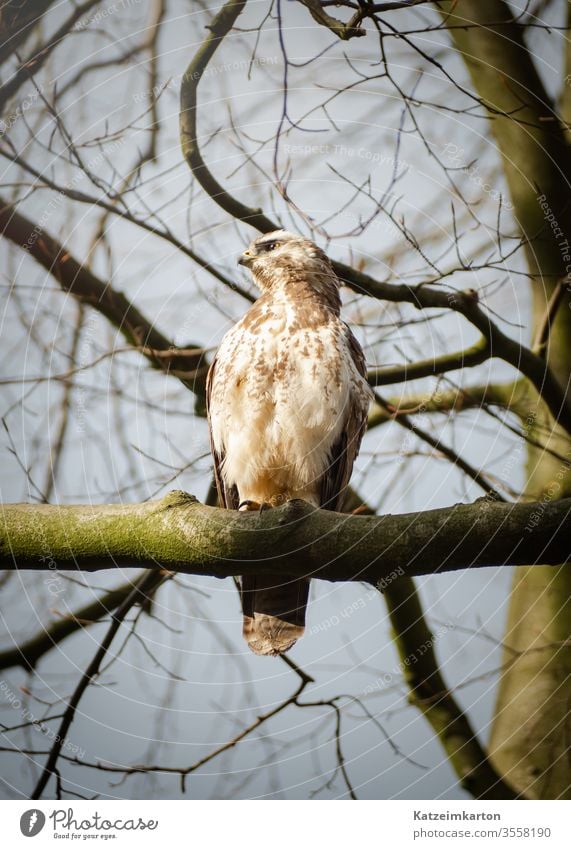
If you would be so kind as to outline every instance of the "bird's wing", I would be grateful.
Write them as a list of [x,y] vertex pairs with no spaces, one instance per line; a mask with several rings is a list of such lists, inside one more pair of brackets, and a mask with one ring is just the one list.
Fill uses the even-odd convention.
[[[341,511],[357,454],[366,429],[369,404],[369,395],[355,387],[351,391],[344,424],[337,441],[332,446],[329,465],[320,482],[320,503],[323,508],[334,511]],[[358,342],[349,328],[345,325],[346,350],[360,376],[366,379],[366,366],[364,354]]]
[[211,411],[211,406],[210,402],[217,360],[215,357],[211,365],[207,376],[206,387],[206,408],[209,430],[210,445],[214,463],[214,477],[220,505],[227,509],[238,509],[239,503],[239,494],[236,486],[226,487],[224,483],[222,472],[222,466],[224,459],[224,455],[216,450],[214,444],[212,436]]

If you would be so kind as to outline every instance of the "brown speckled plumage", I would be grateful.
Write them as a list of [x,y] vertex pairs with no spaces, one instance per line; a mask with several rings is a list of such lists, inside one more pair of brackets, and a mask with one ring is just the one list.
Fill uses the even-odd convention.
[[[365,428],[371,392],[365,378],[365,360],[358,342],[340,316],[339,282],[325,254],[310,241],[282,230],[255,240],[239,261],[249,266],[262,295],[224,338],[209,372],[207,391],[208,414],[217,485],[222,506],[235,510],[244,502],[275,504],[297,497],[330,510],[340,509]],[[275,655],[288,650],[303,633],[309,581],[281,576],[242,579],[245,636],[254,653]]]

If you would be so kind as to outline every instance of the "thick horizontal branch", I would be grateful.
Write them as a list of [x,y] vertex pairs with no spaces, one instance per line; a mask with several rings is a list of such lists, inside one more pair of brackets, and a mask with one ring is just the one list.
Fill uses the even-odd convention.
[[393,580],[398,574],[419,575],[486,566],[543,564],[556,565],[571,560],[571,499],[525,504],[499,503],[487,498],[474,503],[409,514],[377,516],[355,516],[316,509],[301,500],[259,513],[243,513],[204,506],[185,492],[173,491],[160,501],[128,505],[82,505],[64,506],[21,504],[3,505],[0,535],[0,569],[77,569],[91,571],[120,567],[164,568],[175,571],[223,577],[239,574],[276,573],[311,576],[333,581],[364,580],[372,582]]

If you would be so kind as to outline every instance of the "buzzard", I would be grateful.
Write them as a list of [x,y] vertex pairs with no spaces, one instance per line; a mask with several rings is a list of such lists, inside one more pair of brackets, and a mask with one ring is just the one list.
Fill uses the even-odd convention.
[[[324,252],[310,240],[281,229],[256,239],[237,261],[250,269],[262,295],[223,339],[209,371],[207,383],[207,409],[216,483],[221,505],[228,509],[255,510],[300,498],[317,507],[340,511],[364,431],[372,392],[366,380],[365,360],[361,347],[347,325],[340,319],[340,282]],[[255,654],[278,655],[288,650],[303,634],[310,579],[281,575],[243,576],[240,581],[243,616],[243,634]]]

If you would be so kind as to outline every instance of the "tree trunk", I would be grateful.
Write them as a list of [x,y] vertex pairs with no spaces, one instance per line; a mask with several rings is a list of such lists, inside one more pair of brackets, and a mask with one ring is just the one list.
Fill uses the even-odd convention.
[[[566,240],[571,238],[571,205],[568,198],[571,155],[564,128],[545,91],[526,45],[522,28],[514,22],[508,6],[501,0],[461,0],[438,5],[449,25],[452,40],[465,59],[475,90],[490,113],[491,128],[502,159],[516,219],[529,242],[527,252],[533,292],[534,330],[543,324],[548,301],[554,297],[560,280],[571,270],[571,250]],[[540,798],[570,798],[568,751],[571,692],[571,646],[569,642],[571,579],[570,571],[522,568],[515,573],[505,638],[507,671],[501,677],[490,744],[491,759],[511,783],[529,796]],[[571,492],[570,465],[530,446],[528,455],[526,495],[548,502]],[[545,354],[563,386],[569,386],[571,355],[571,285],[560,287],[562,296],[556,319],[552,322]],[[558,430],[542,405],[537,401],[537,414],[526,422],[527,431],[570,460],[569,442]],[[478,25],[467,29],[458,28],[468,23]],[[543,427],[551,432],[547,439]]]

